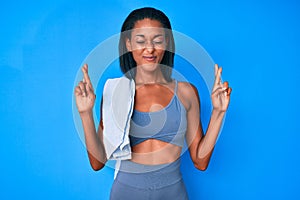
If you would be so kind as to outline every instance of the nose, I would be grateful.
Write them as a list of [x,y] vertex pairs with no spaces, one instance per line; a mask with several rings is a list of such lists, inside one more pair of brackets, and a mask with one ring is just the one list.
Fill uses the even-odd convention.
[[145,47],[148,52],[151,53],[154,51],[154,44],[150,41],[147,42]]

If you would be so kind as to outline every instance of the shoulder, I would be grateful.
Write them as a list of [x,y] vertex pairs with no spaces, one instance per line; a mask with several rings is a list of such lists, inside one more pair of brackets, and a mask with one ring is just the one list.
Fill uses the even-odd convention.
[[194,98],[196,94],[198,97],[198,91],[196,87],[192,84],[187,82],[179,82],[178,80],[178,92],[183,95],[183,96],[187,98],[192,97]]
[[199,97],[197,88],[192,84],[191,83],[178,81],[178,89],[177,93],[180,99],[185,106],[187,110],[189,110],[192,104],[193,104],[198,101],[199,103]]

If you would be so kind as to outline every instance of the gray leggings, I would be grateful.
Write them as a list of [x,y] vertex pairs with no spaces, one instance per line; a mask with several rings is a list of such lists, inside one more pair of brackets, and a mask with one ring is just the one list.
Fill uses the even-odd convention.
[[110,200],[161,200],[188,200],[186,189],[181,175],[180,168],[180,158],[178,160],[174,162],[169,164],[157,165],[145,165],[139,164],[129,161],[122,161],[120,169],[114,182],[112,188],[110,196]]

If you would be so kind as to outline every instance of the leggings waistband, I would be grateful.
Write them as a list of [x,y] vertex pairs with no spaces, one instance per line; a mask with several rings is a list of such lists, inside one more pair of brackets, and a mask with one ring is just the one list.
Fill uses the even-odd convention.
[[131,186],[136,188],[147,189],[155,189],[164,187],[175,183],[181,180],[182,178],[180,170],[180,159],[179,159],[171,163],[156,165],[145,165],[126,160],[121,162],[120,170],[115,180],[123,184]]

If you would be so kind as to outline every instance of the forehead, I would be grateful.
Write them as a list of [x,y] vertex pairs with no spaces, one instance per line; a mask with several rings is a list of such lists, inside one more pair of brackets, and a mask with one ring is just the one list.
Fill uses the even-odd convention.
[[148,19],[144,19],[136,22],[134,27],[132,31],[132,35],[140,35],[138,34],[145,35],[151,35],[156,34],[154,35],[160,34],[164,34],[164,29],[162,25],[159,21],[155,20]]

